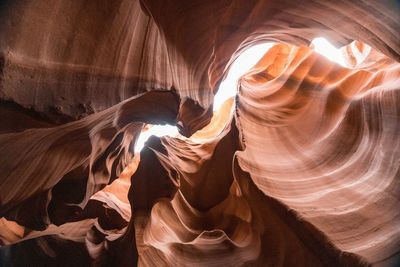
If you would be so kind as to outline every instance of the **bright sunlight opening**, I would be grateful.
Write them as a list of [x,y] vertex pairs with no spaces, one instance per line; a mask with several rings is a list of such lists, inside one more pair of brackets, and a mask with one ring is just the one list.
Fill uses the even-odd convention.
[[330,43],[327,39],[320,37],[314,39],[311,43],[313,45],[313,49],[318,53],[322,55],[330,60],[339,64],[342,66],[347,67],[346,61],[344,56],[340,49],[337,48]]
[[180,133],[178,133],[178,129],[176,126],[168,125],[146,125],[146,127],[141,133],[135,145],[135,153],[139,153],[143,148],[145,143],[148,139],[149,137],[153,135],[159,137],[166,136],[166,135],[170,136],[175,137]]
[[239,57],[234,61],[229,70],[227,76],[225,80],[220,83],[219,89],[217,93],[214,97],[214,101],[213,110],[216,111],[220,109],[224,102],[233,97],[237,94],[237,84],[240,78],[256,64],[265,54],[273,45],[273,43],[263,43],[254,46],[248,49],[241,53]]

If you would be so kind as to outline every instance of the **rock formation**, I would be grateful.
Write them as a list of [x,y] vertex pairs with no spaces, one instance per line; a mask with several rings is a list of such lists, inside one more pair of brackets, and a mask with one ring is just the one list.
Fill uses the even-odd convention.
[[[0,192],[0,266],[347,266],[398,266],[400,262],[400,3],[391,0],[319,1],[263,1],[235,0],[231,1],[85,0],[29,0],[19,1],[5,0],[0,3]],[[238,79],[236,96],[227,100],[220,109],[213,112],[213,100],[234,62],[247,48],[269,42],[269,48],[255,65]],[[177,125],[180,134],[173,136],[151,137],[139,153],[135,149],[139,136],[157,124]],[[340,50],[344,66],[331,61],[314,50],[312,40],[323,36]]]

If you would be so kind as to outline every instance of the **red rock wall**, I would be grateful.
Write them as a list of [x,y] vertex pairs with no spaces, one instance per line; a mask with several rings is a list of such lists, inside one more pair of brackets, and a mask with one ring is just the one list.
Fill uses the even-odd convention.
[[[8,119],[0,126],[0,218],[0,236],[3,244],[13,244],[0,247],[0,263],[17,265],[42,264],[177,266],[267,266],[395,266],[399,261],[400,233],[399,212],[400,124],[399,96],[400,75],[399,4],[393,1],[101,1],[4,1],[0,6],[0,100],[14,103],[18,109],[0,108],[3,118],[13,112],[19,114],[15,123]],[[233,115],[228,117],[226,124],[212,119],[224,131],[205,140],[166,137],[149,141],[139,157],[133,158],[133,145],[144,123],[179,123],[180,132],[188,137],[210,121],[212,98],[229,67],[244,49],[261,42],[276,42],[259,63],[240,80]],[[339,47],[356,40],[373,47],[365,62],[351,69],[342,67],[313,52],[308,46],[311,40],[322,35]]]

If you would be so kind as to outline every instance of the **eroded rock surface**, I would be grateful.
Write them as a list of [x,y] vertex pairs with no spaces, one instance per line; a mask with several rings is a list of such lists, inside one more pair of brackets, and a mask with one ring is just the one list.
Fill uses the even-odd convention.
[[[0,2],[0,206],[0,265],[11,266],[47,265],[54,266],[136,266],[397,266],[400,262],[400,129],[400,5],[395,1],[197,1],[119,0],[115,1],[11,0]],[[212,100],[233,62],[245,49],[263,42],[274,43],[258,63],[238,80],[236,97],[227,101],[221,110],[213,114]],[[173,137],[150,138],[141,152],[135,154],[135,144],[139,134],[152,124],[167,124],[177,125],[181,135]],[[344,67],[327,59],[313,50],[309,43],[316,37],[325,37],[341,49],[348,65]]]

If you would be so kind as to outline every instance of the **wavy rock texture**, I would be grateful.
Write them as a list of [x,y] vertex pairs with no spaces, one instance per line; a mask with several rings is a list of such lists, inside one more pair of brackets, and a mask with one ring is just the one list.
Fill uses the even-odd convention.
[[[400,9],[397,1],[183,1],[131,0],[103,1],[24,0],[0,2],[0,218],[0,265],[11,266],[60,265],[135,266],[397,266],[400,262],[400,64]],[[212,114],[212,98],[235,59],[246,49],[262,42],[276,42],[255,66],[238,80],[238,96],[226,102],[220,111]],[[137,136],[151,124],[176,124],[181,134],[175,137],[150,138],[140,154],[133,154]],[[340,47],[349,67],[345,68],[324,58],[309,47],[311,40],[322,35]]]
[[399,228],[399,194],[399,119],[398,94],[400,67],[398,63],[387,59],[373,58],[374,64],[368,62],[356,69],[344,69],[305,48],[296,48],[285,46],[277,46],[270,50],[256,68],[242,80],[238,101],[238,121],[243,131],[245,150],[238,154],[240,166],[250,173],[257,187],[267,195],[278,199],[298,212],[301,217],[314,225],[328,236],[340,249],[361,255],[371,262],[380,262],[392,257],[399,246],[398,234]]

